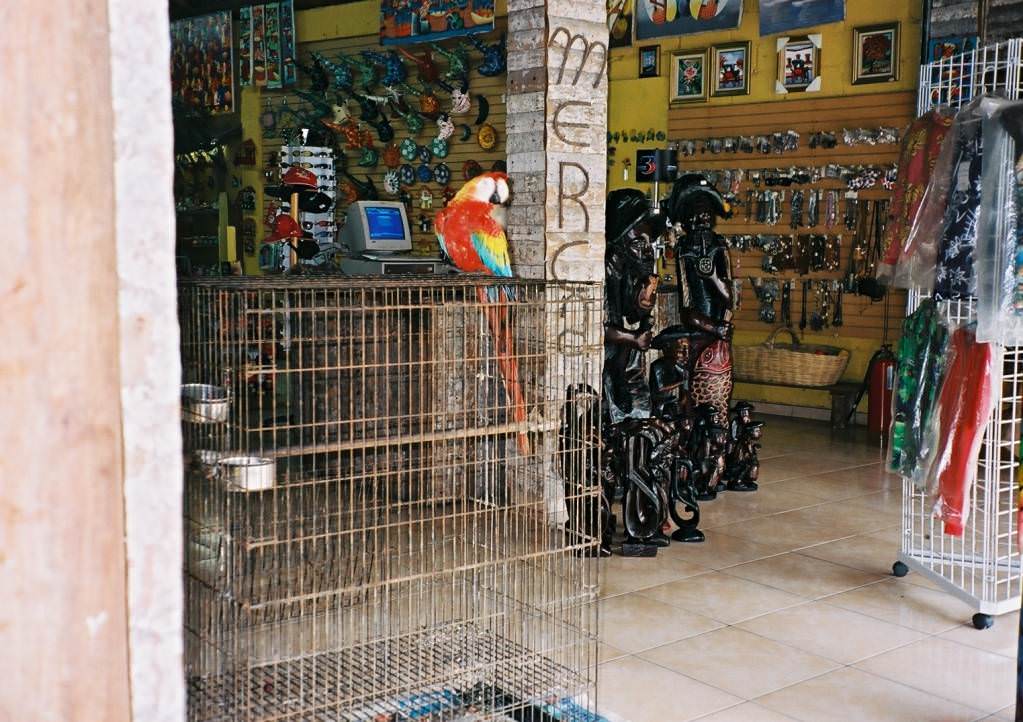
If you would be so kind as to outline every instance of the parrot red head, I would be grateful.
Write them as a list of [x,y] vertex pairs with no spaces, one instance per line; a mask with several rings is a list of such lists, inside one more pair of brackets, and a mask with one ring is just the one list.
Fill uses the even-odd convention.
[[510,199],[510,188],[507,174],[500,172],[487,172],[479,175],[465,183],[455,196],[455,201],[470,200],[488,203],[492,205],[506,206]]

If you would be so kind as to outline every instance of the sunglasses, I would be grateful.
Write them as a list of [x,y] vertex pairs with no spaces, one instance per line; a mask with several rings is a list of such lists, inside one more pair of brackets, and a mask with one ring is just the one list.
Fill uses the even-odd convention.
[[302,225],[305,230],[311,230],[315,226],[326,228],[334,227],[335,223],[333,221],[323,220],[314,222],[312,221],[303,221]]

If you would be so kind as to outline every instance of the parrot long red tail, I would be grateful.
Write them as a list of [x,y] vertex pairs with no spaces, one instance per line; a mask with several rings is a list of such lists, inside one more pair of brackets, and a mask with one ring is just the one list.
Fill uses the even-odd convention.
[[[507,294],[503,289],[499,291],[499,296],[497,304],[490,300],[485,289],[478,288],[478,297],[485,312],[495,348],[499,370],[502,375],[514,421],[519,424],[525,423],[527,417],[525,397],[518,362],[516,355]],[[518,433],[518,449],[524,455],[530,455],[530,443],[525,430]]]

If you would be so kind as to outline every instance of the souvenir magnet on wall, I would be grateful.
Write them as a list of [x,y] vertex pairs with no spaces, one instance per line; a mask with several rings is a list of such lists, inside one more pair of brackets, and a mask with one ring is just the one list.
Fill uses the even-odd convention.
[[447,185],[442,191],[443,203],[446,207],[450,201],[455,197],[456,193],[454,189]]
[[423,189],[420,194],[419,207],[424,210],[432,209],[433,205],[433,196],[431,191],[427,189]]
[[344,204],[349,205],[357,201],[358,199],[358,193],[354,185],[348,181],[341,181],[337,187],[339,197]]
[[255,252],[256,224],[253,219],[249,218],[243,220],[241,227],[241,236],[244,253],[252,255]]
[[466,124],[460,125],[461,133],[460,140],[464,142],[468,140],[471,136],[472,130],[470,126]]
[[377,166],[379,157],[378,152],[372,148],[364,148],[359,159],[358,164],[361,167],[367,167],[372,168]]
[[411,165],[407,164],[403,164],[398,171],[401,184],[406,185],[412,185],[415,181],[415,171]]
[[454,88],[451,92],[452,108],[450,113],[457,115],[465,114],[469,111],[471,104],[471,97],[465,90],[458,88]]
[[256,211],[256,194],[255,189],[251,186],[247,186],[239,191],[238,198],[241,210],[245,213],[250,213]]
[[449,150],[448,142],[443,138],[437,137],[432,140],[430,144],[430,150],[435,157],[442,158],[447,157]]
[[277,124],[277,116],[271,104],[271,99],[267,97],[264,109],[260,117],[260,124],[265,134],[268,133],[272,135],[276,128]]
[[439,163],[434,169],[434,178],[440,185],[447,185],[451,176],[449,167],[444,163]]
[[507,173],[507,165],[506,161],[502,159],[498,159],[493,163],[490,170],[494,172]]
[[401,157],[408,161],[414,160],[416,158],[419,151],[419,146],[412,138],[406,138],[401,143],[399,147]]
[[419,215],[419,228],[422,233],[428,233],[431,229],[431,221],[429,217],[425,215]]
[[411,194],[406,191],[407,190],[402,190],[399,195],[399,201],[405,206],[407,210],[411,210],[412,199]]
[[239,147],[234,159],[234,165],[239,166],[256,166],[256,147],[255,142],[251,139],[246,139]]
[[428,145],[423,145],[418,148],[417,157],[421,163],[429,163],[432,159],[433,154],[431,149]]
[[416,173],[417,181],[424,183],[430,183],[433,179],[433,171],[427,163],[423,163],[418,166]]
[[389,168],[394,169],[400,166],[402,157],[398,148],[395,144],[392,143],[385,147],[382,153],[383,163]]
[[437,138],[445,141],[453,135],[454,131],[454,125],[447,114],[443,114],[437,119],[438,130],[438,134]]
[[475,125],[480,125],[485,122],[489,114],[489,103],[485,96],[481,95],[477,95],[478,111],[477,116],[475,121]]
[[395,170],[388,170],[383,177],[383,184],[385,192],[391,195],[396,195],[400,189],[400,182],[398,172]]
[[462,170],[463,178],[467,181],[481,174],[483,170],[479,163],[474,160],[469,160],[464,162]]
[[489,124],[484,124],[479,129],[477,136],[477,141],[480,147],[485,151],[490,151],[496,146],[497,140],[496,130]]

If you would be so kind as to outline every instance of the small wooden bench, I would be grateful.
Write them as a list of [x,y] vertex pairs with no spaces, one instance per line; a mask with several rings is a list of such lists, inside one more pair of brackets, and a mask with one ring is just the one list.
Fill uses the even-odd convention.
[[831,396],[831,414],[830,419],[832,428],[838,430],[848,428],[848,421],[852,414],[853,405],[859,392],[861,385],[855,382],[841,382],[828,386],[808,386],[793,384],[769,383],[736,378],[734,382],[762,386],[773,386],[815,391],[828,391]]

